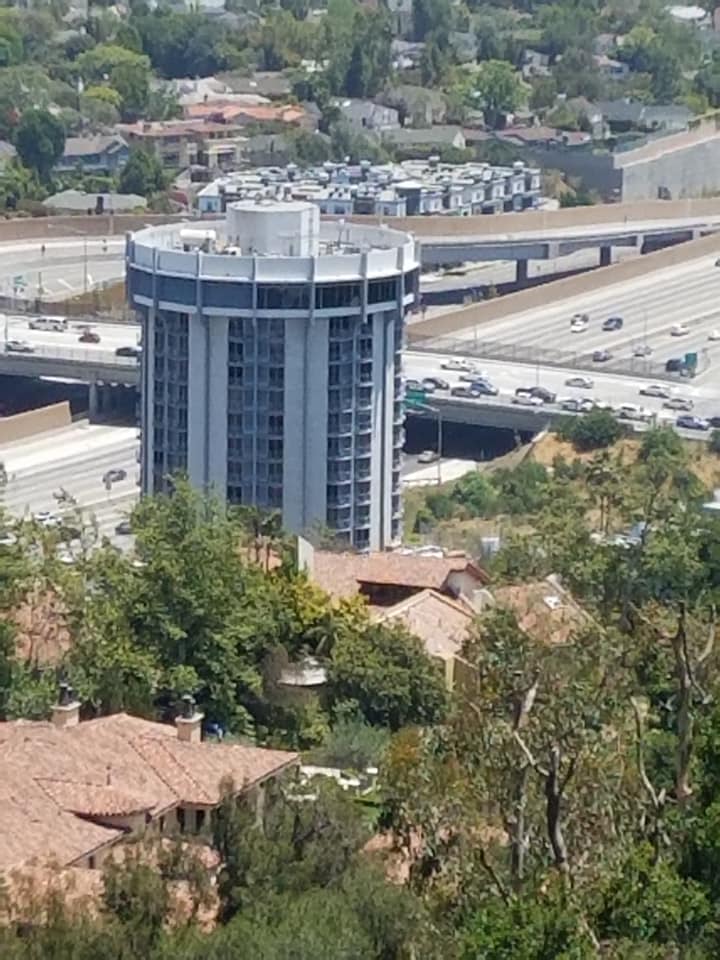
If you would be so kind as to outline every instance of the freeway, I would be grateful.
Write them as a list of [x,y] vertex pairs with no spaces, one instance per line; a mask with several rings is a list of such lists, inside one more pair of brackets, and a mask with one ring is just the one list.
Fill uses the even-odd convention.
[[14,241],[0,243],[0,295],[21,301],[39,298],[46,300],[60,300],[81,293],[86,289],[111,281],[122,279],[124,272],[125,237],[91,238],[66,236],[55,239]]
[[[526,364],[480,360],[479,364],[483,372],[498,389],[498,397],[486,397],[468,402],[474,404],[510,404],[517,387],[542,386],[557,394],[558,400],[573,397],[580,399],[589,397],[599,403],[617,407],[623,404],[634,404],[645,409],[663,421],[674,422],[678,414],[664,409],[662,399],[639,395],[639,390],[649,382],[631,377],[599,373],[592,377],[594,382],[591,389],[567,387],[564,382],[576,372],[571,369],[545,369]],[[408,351],[404,357],[403,371],[406,378],[416,380],[436,376],[446,380],[452,388],[461,384],[459,372],[443,369],[442,364],[450,358],[446,354],[416,353]],[[690,399],[694,405],[693,413],[703,417],[720,416],[720,402],[716,385],[708,384],[701,385],[694,380],[671,387],[672,396]],[[559,408],[555,405],[547,405],[548,412],[559,413]],[[438,397],[448,397],[447,391],[438,391]],[[432,395],[428,395],[428,403],[432,404]]]
[[[532,360],[532,350],[557,351],[559,360],[570,352],[583,355],[586,363],[595,350],[608,349],[614,360],[631,360],[634,348],[647,342],[652,348],[652,362],[660,363],[688,352],[697,352],[700,356],[700,382],[713,381],[717,392],[720,388],[716,365],[720,360],[720,339],[710,339],[716,330],[720,336],[720,269],[714,265],[714,258],[707,256],[651,272],[644,276],[606,286],[583,295],[549,302],[547,306],[517,313],[457,332],[453,337],[482,352],[482,342],[511,344],[525,350],[527,360]],[[570,319],[576,313],[588,313],[590,320],[586,332],[570,333]],[[601,329],[602,323],[611,316],[622,316],[624,323],[622,330],[607,333]],[[680,322],[687,325],[688,333],[682,336],[672,336],[672,326]],[[548,354],[538,354],[537,359],[549,359]]]
[[[138,498],[137,430],[133,428],[93,425],[80,421],[70,427],[4,445],[0,453],[8,475],[8,482],[2,494],[2,503],[7,511],[18,519],[44,510],[59,513],[58,503],[53,494],[63,488],[76,499],[88,524],[97,523],[98,533],[122,545],[129,539],[115,535],[115,526],[127,516]],[[103,475],[110,468],[121,468],[127,471],[127,479],[114,484],[108,492],[102,482]]]
[[3,331],[0,327],[4,340],[17,340],[26,342],[39,352],[51,351],[59,354],[80,351],[88,358],[104,359],[119,347],[126,346],[137,346],[139,338],[139,326],[131,323],[104,323],[91,324],[92,329],[100,335],[100,344],[80,343],[79,338],[87,324],[71,320],[65,332],[30,329],[28,317],[21,315],[13,315],[7,314]]

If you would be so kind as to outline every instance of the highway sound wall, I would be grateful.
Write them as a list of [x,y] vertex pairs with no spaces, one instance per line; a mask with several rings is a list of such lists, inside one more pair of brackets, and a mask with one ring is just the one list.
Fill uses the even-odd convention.
[[69,426],[72,422],[70,406],[67,400],[38,409],[24,412],[6,417],[0,419],[0,444],[9,443],[42,433]]
[[576,276],[526,290],[442,315],[412,323],[407,329],[407,340],[409,345],[431,338],[452,336],[460,331],[528,310],[545,308],[548,304],[593,291],[620,282],[644,276],[652,270],[668,267],[707,255],[720,255],[720,235],[711,235],[702,238]]

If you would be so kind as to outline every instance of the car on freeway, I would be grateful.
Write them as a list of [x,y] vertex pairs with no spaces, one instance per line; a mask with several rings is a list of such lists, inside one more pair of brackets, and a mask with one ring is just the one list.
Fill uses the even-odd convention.
[[115,355],[118,357],[139,358],[142,352],[140,347],[130,345],[118,347],[115,351]]
[[587,413],[601,405],[598,402],[591,398],[584,398],[579,401],[580,405],[580,412]]
[[497,387],[492,384],[487,380],[481,379],[472,382],[469,387],[471,393],[476,396],[486,395],[487,396],[497,396],[499,392]]
[[579,324],[581,323],[588,324],[590,319],[588,314],[583,312],[576,312],[571,318],[571,326],[574,324]]
[[91,343],[95,344],[100,343],[101,339],[99,334],[97,332],[87,329],[81,333],[79,338],[79,342],[84,343]]
[[565,380],[565,386],[587,389],[592,389],[594,385],[594,382],[592,378],[585,376],[572,376]]
[[419,391],[423,389],[419,380],[413,379],[407,379],[404,381],[405,389],[408,390],[415,391]]
[[121,536],[131,535],[132,531],[131,523],[129,519],[122,519],[115,527],[115,534]]
[[709,421],[703,418],[688,414],[677,417],[675,426],[686,429],[706,431],[710,429],[710,425]]
[[541,386],[533,386],[531,387],[520,387],[516,389],[515,394],[518,395],[530,395],[539,398],[544,403],[556,403],[557,395],[548,389]]
[[606,319],[602,325],[602,330],[608,332],[622,329],[624,322],[623,318],[619,316],[612,316]]
[[639,358],[650,356],[652,353],[652,347],[646,343],[636,344],[633,348],[633,356]]
[[449,383],[444,379],[437,377],[425,377],[421,382],[422,388],[429,392],[436,390],[440,390],[444,391],[449,389]]
[[439,459],[439,455],[437,451],[433,450],[424,450],[418,457],[418,463],[427,464],[434,463]]
[[471,382],[480,379],[486,379],[484,373],[478,366],[472,365],[467,368],[466,371],[460,374],[458,379],[462,382]]
[[593,351],[592,357],[592,361],[596,363],[601,363],[606,362],[612,359],[612,355],[610,351],[605,349]]
[[582,401],[576,398],[564,398],[559,401],[560,409],[570,412],[579,413],[583,411]]
[[688,325],[682,322],[678,322],[680,323],[673,324],[670,330],[670,335],[674,337],[678,337],[687,335],[690,331]]
[[720,328],[715,328],[709,333],[708,338],[709,341],[716,341],[720,340]]
[[636,421],[647,421],[652,415],[650,412],[635,404],[627,403],[619,406],[616,410],[618,418]]
[[718,258],[715,262],[715,266],[718,267],[720,267],[720,258]]
[[34,347],[26,341],[16,340],[10,340],[5,343],[5,348],[7,352],[31,354],[35,352]]
[[54,528],[61,525],[61,520],[58,516],[47,510],[39,511],[33,514],[33,520],[42,526],[49,528]]
[[29,329],[38,331],[65,332],[67,329],[67,320],[65,317],[44,316],[31,319],[28,323]]
[[463,371],[468,371],[474,369],[474,364],[466,360],[455,358],[449,358],[449,359],[441,363],[441,368],[446,370]]
[[712,416],[708,418],[709,425],[714,428],[720,428],[720,416]]
[[457,398],[475,399],[480,395],[476,392],[473,392],[470,386],[462,385],[451,388],[450,395]]
[[111,468],[103,474],[102,480],[103,484],[111,484],[115,482],[119,482],[127,478],[127,471],[122,468]]
[[666,361],[665,368],[666,372],[677,372],[681,373],[687,368],[684,359],[680,358],[671,358]]
[[694,406],[694,404],[692,400],[688,398],[676,397],[671,397],[663,402],[663,407],[670,410],[688,412],[692,410]]
[[584,332],[588,329],[589,321],[586,315],[581,315],[573,318],[570,325],[570,329],[571,333],[577,333]]
[[639,393],[641,396],[654,397],[664,399],[668,399],[671,395],[671,391],[669,387],[659,384],[650,384],[640,388]]
[[514,404],[526,406],[542,406],[543,402],[541,398],[526,392],[517,392],[512,398],[512,403]]

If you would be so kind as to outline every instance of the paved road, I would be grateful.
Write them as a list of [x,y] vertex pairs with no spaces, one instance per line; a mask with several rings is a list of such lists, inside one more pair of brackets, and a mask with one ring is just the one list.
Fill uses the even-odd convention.
[[[96,520],[100,536],[106,536],[119,544],[125,544],[129,538],[115,536],[115,526],[128,515],[138,497],[137,431],[133,428],[92,425],[82,421],[67,428],[3,446],[0,451],[9,479],[1,499],[6,510],[17,519],[43,510],[62,512],[53,494],[63,488],[76,499],[88,523]],[[113,485],[112,490],[107,492],[101,480],[108,468],[124,468],[127,472],[127,479]]]
[[60,300],[83,292],[83,290],[110,280],[122,279],[124,275],[125,237],[87,238],[73,236],[43,241],[37,240],[29,240],[0,243],[0,295],[26,301],[40,297],[46,300]]
[[[593,376],[594,386],[590,389],[565,387],[565,380],[574,374],[572,370],[537,368],[531,365],[481,360],[479,364],[484,372],[499,391],[498,398],[484,397],[476,403],[509,403],[518,387],[541,385],[558,394],[558,399],[573,397],[580,399],[590,397],[601,403],[617,406],[630,403],[638,405],[659,417],[660,421],[674,422],[678,414],[664,409],[662,399],[641,396],[638,391],[648,382],[637,378],[599,373]],[[691,399],[694,404],[693,412],[701,417],[720,416],[719,384],[707,382],[701,384],[695,380],[673,386],[671,395]],[[442,363],[448,355],[406,352],[404,359],[404,373],[407,378],[420,380],[424,377],[440,376],[452,386],[460,385],[459,373],[442,369]],[[690,430],[686,435],[696,437],[708,435]],[[447,397],[447,393],[443,391],[438,396]]]
[[[78,321],[70,320],[66,332],[30,330],[27,316],[6,314],[6,319],[0,326],[0,343],[7,339],[25,341],[38,351],[44,353],[51,351],[59,356],[78,351],[88,358],[94,355],[99,359],[103,359],[108,355],[114,355],[114,351],[120,346],[137,346],[140,334],[139,325],[124,323],[104,323],[92,324],[92,328],[100,335],[100,344],[80,343],[81,326],[86,326]],[[62,312],[59,308],[58,315]]]
[[[705,256],[679,265],[651,272],[644,276],[605,287],[587,294],[549,303],[547,307],[525,311],[471,328],[454,335],[471,342],[494,341],[560,351],[591,352],[602,347],[610,350],[614,359],[631,358],[633,346],[646,342],[653,347],[652,361],[659,362],[696,350],[710,367],[698,379],[702,381],[714,381],[719,394],[720,341],[710,342],[709,335],[720,328],[720,268],[714,266],[714,258]],[[589,313],[590,326],[584,333],[570,334],[570,318],[577,312]],[[623,316],[625,326],[619,332],[605,332],[600,329],[604,320],[615,315]],[[690,333],[681,337],[670,336],[672,326],[681,321],[690,326]],[[552,298],[552,288],[548,287],[548,299]]]

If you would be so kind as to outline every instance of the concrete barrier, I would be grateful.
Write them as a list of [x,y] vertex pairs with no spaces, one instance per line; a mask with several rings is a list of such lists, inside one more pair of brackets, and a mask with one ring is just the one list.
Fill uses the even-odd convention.
[[406,330],[409,345],[430,338],[451,336],[459,331],[528,310],[544,308],[550,303],[593,291],[627,280],[644,276],[650,271],[672,266],[706,255],[720,255],[720,236],[712,235],[605,267],[545,285],[528,289],[448,313],[411,323]]
[[[63,401],[42,408],[25,412],[0,419],[0,444],[5,444],[24,439],[28,437],[69,426],[72,421],[69,401]],[[0,446],[0,460],[2,457],[2,447]]]

